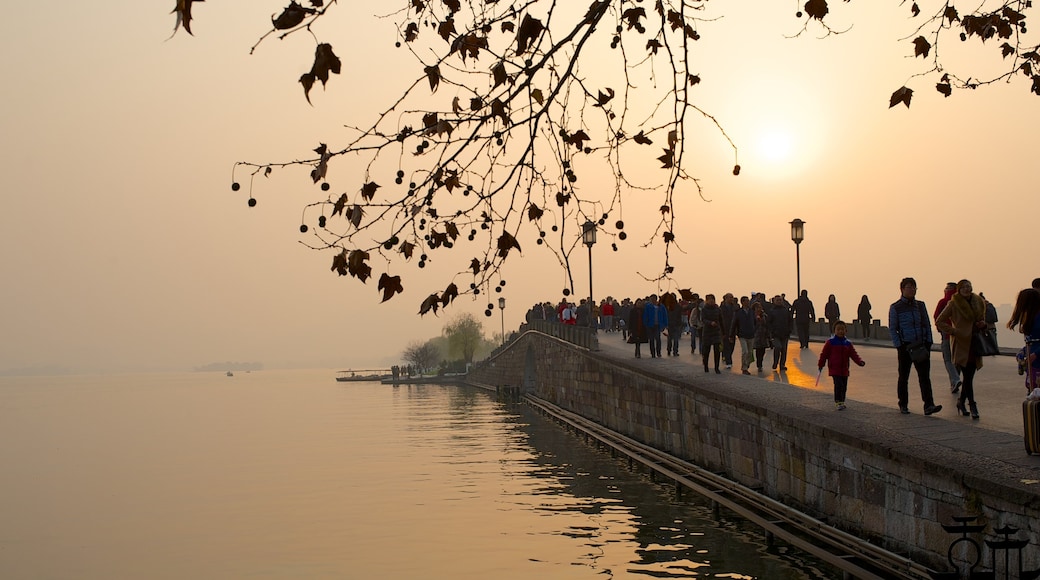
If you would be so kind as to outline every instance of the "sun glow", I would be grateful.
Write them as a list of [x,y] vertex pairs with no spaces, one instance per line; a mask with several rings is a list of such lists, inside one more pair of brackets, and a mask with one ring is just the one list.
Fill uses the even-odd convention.
[[794,148],[794,143],[791,134],[785,131],[778,129],[772,129],[764,132],[759,136],[756,145],[756,157],[770,164],[779,164],[790,161]]

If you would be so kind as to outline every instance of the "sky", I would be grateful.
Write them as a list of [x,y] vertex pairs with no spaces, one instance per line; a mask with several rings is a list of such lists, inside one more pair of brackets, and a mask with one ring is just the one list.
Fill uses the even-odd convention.
[[[219,361],[261,362],[265,367],[380,368],[397,363],[406,345],[438,335],[454,314],[470,312],[483,322],[487,335],[517,327],[534,301],[558,301],[568,281],[553,257],[524,241],[522,260],[506,261],[505,311],[484,317],[488,297],[462,297],[445,313],[417,316],[422,297],[445,286],[439,275],[459,268],[445,264],[405,277],[405,293],[381,305],[375,277],[364,285],[328,271],[332,256],[303,247],[298,229],[304,204],[316,199],[302,174],[289,171],[252,183],[258,206],[249,209],[247,191],[230,191],[236,161],[271,162],[309,157],[317,142],[344,142],[343,124],[365,124],[418,73],[403,51],[395,51],[393,18],[376,18],[357,3],[341,2],[332,9],[351,13],[327,32],[344,62],[344,73],[312,92],[313,107],[307,104],[297,81],[315,50],[309,36],[267,40],[249,53],[282,5],[277,2],[197,2],[192,36],[174,30],[173,2],[117,0],[96,4],[59,0],[42,13],[32,4],[9,5],[3,58],[0,157],[0,261],[5,272],[0,297],[4,315],[0,373],[47,372],[101,373],[185,370]],[[1007,305],[1040,271],[1026,249],[1033,246],[1031,174],[1040,124],[1036,99],[1023,84],[998,84],[946,99],[932,89],[937,79],[912,77],[928,67],[911,53],[915,24],[897,2],[839,4],[830,25],[848,32],[824,38],[818,28],[791,39],[800,27],[791,2],[710,2],[719,18],[702,24],[699,106],[719,120],[739,148],[740,176],[732,176],[733,151],[708,124],[701,128],[694,171],[703,187],[703,199],[689,186],[680,186],[674,283],[647,283],[663,265],[659,245],[644,250],[632,242],[612,253],[609,240],[593,247],[593,295],[634,296],[678,288],[717,293],[796,293],[796,263],[789,222],[796,217],[807,222],[800,250],[801,284],[820,309],[832,293],[850,320],[863,293],[883,321],[903,275],[917,278],[920,297],[932,308],[947,281],[967,278],[997,306]],[[633,241],[651,235],[658,202],[626,206],[626,228]],[[588,258],[583,247],[573,255],[575,294],[588,295]],[[905,83],[915,88],[913,106],[888,108],[890,94]],[[974,61],[970,52],[960,62],[992,71],[998,60]],[[943,45],[944,54],[959,60],[965,46]]]

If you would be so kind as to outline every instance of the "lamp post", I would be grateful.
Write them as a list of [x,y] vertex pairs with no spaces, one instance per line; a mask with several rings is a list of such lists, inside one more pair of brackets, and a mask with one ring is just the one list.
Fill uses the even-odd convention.
[[800,244],[804,239],[804,226],[805,222],[800,219],[796,218],[790,222],[791,228],[791,238],[796,246],[796,273],[797,293],[796,297],[800,297],[801,293],[800,278]]
[[502,346],[505,342],[504,327],[504,311],[506,300],[504,297],[498,297],[498,305],[500,310],[501,316],[501,326]]
[[592,282],[593,282],[592,263],[592,247],[596,242],[597,228],[597,224],[591,220],[587,220],[583,225],[583,230],[582,234],[583,242],[588,247],[589,253],[589,280],[590,290],[589,301],[590,327],[596,329],[596,322],[593,315],[594,310]]

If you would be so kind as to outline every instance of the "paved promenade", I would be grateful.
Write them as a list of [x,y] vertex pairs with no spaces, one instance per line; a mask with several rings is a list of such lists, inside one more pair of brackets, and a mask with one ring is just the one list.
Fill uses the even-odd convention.
[[896,352],[888,342],[854,342],[857,350],[866,363],[865,367],[852,366],[845,411],[836,411],[833,402],[833,384],[825,369],[817,384],[817,361],[823,345],[821,337],[814,337],[808,349],[799,349],[797,340],[790,342],[787,372],[772,372],[772,350],[767,350],[763,373],[757,373],[753,363],[750,376],[742,375],[739,368],[740,348],[738,344],[734,354],[734,368],[728,371],[722,366],[723,375],[704,374],[701,356],[690,354],[689,336],[684,336],[678,357],[649,358],[648,345],[642,345],[642,358],[634,359],[634,346],[623,343],[620,333],[600,333],[599,337],[600,353],[648,372],[691,383],[707,380],[740,383],[742,387],[759,383],[762,389],[796,388],[802,392],[801,403],[810,409],[883,424],[887,431],[894,430],[909,437],[924,439],[931,443],[1003,463],[1019,482],[1035,486],[1040,494],[1040,456],[1026,454],[1023,442],[1023,425],[1021,405],[1026,393],[1023,377],[1018,375],[1016,362],[1013,356],[987,357],[975,378],[975,395],[981,419],[975,420],[961,415],[955,410],[956,396],[951,393],[941,354],[937,351],[932,352],[931,369],[934,400],[944,408],[939,414],[924,416],[916,372],[912,370],[909,385],[911,415],[900,415],[896,395],[897,362]]

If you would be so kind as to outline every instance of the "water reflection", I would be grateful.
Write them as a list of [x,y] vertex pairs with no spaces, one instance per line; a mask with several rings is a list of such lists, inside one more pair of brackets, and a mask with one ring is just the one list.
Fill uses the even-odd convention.
[[671,487],[658,485],[523,406],[500,404],[483,391],[451,386],[391,386],[374,383],[335,383],[333,373],[318,371],[263,371],[227,377],[194,373],[90,379],[72,377],[0,380],[0,554],[0,578],[154,579],[303,578],[366,579],[575,579],[645,577],[825,578],[815,565],[780,550],[766,549],[759,531],[738,521],[713,522],[709,508],[696,500],[675,503]]
[[[543,559],[532,553],[530,561],[548,564],[555,570],[566,566],[587,568],[590,573],[609,576],[642,575],[661,578],[718,577],[731,578],[832,578],[833,571],[825,572],[818,562],[790,552],[785,548],[766,548],[762,531],[738,519],[716,522],[707,501],[687,493],[682,501],[676,501],[673,487],[652,482],[647,475],[629,471],[627,461],[611,457],[610,452],[598,449],[524,405],[484,404],[486,394],[452,386],[447,396],[453,424],[443,423],[444,417],[423,413],[438,427],[453,430],[452,440],[467,445],[466,455],[444,456],[450,464],[463,467],[482,462],[485,451],[500,455],[498,461],[502,474],[520,486],[499,498],[504,510],[526,510],[551,520],[545,528],[527,532],[548,541],[553,537],[566,539],[570,545],[570,561]],[[486,437],[489,427],[498,431],[493,438]],[[430,392],[415,392],[416,397],[426,398]],[[532,544],[536,553],[539,543]]]
[[635,473],[628,469],[626,460],[617,458],[535,415],[531,408],[514,408],[528,444],[537,452],[531,462],[538,467],[531,476],[551,478],[560,484],[554,492],[568,498],[551,507],[539,506],[557,512],[575,512],[587,517],[598,525],[572,527],[573,537],[591,540],[591,546],[599,547],[605,543],[631,544],[635,557],[624,565],[624,572],[660,577],[795,578],[829,578],[819,567],[819,563],[790,555],[786,549],[766,549],[764,534],[753,526],[735,519],[716,522],[707,501],[688,492],[678,502],[672,485],[652,482],[646,473]]

